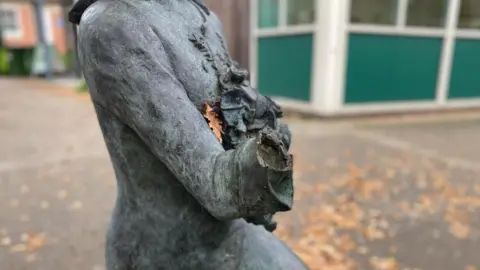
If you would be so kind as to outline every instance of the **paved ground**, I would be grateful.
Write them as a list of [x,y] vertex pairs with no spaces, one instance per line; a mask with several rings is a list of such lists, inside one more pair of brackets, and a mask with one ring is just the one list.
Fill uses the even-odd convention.
[[[478,216],[480,204],[480,141],[480,116],[470,114],[467,118],[458,116],[427,121],[325,122],[288,119],[294,134],[293,152],[296,156],[296,203],[293,211],[278,216],[279,224],[277,235],[283,239],[314,269],[473,269],[480,264],[480,222]],[[0,268],[10,270],[103,270],[103,254],[104,232],[115,196],[115,184],[109,162],[92,108],[87,99],[63,93],[61,89],[52,90],[42,84],[0,79],[0,192]]]

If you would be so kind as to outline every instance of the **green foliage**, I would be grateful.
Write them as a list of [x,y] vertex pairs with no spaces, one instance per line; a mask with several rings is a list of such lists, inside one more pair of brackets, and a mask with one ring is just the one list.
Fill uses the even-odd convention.
[[9,67],[8,58],[8,53],[7,49],[3,48],[0,48],[0,74],[4,74],[8,72]]
[[62,55],[61,58],[64,65],[66,69],[70,69],[74,67],[75,55],[73,51],[68,51],[68,52]]
[[88,86],[87,86],[85,81],[82,81],[82,82],[78,88],[77,89],[78,92],[88,92]]

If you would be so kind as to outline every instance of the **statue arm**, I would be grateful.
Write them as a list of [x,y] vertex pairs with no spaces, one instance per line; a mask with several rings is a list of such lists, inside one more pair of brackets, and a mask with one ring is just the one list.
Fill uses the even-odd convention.
[[106,16],[90,18],[80,24],[80,48],[86,80],[91,89],[92,100],[133,129],[148,146],[157,158],[162,161],[191,194],[216,218],[226,220],[272,213],[290,210],[293,202],[293,190],[291,178],[292,160],[276,131],[268,130],[260,133],[256,138],[250,139],[234,150],[225,151],[208,126],[201,114],[189,99],[185,90],[176,76],[170,61],[172,54],[163,44],[161,35],[155,31],[145,22],[126,16]]

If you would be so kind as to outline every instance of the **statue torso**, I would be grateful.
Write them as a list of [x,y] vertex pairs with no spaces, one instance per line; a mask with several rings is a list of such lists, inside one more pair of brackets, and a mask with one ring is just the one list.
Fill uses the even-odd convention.
[[172,64],[175,68],[177,77],[180,81],[187,92],[190,99],[195,103],[209,99],[213,99],[220,94],[219,79],[220,73],[225,72],[226,66],[231,65],[232,61],[229,56],[223,36],[221,23],[215,14],[211,13],[207,13],[198,5],[194,1],[189,0],[185,1],[171,1],[167,10],[158,3],[152,5],[159,5],[150,10],[149,15],[153,28],[158,28],[162,34],[163,42],[172,55]]
[[[282,243],[261,227],[255,227],[240,220],[222,222],[215,219],[192,197],[166,167],[152,153],[136,133],[119,120],[113,117],[100,106],[96,106],[97,114],[114,167],[118,184],[118,196],[108,234],[107,247],[107,259],[111,269],[129,269],[125,265],[134,265],[136,269],[297,269],[281,264],[282,258],[274,258],[273,252],[289,252]],[[155,1],[137,0],[101,0],[86,11],[85,16],[90,12],[100,12],[106,8],[123,8],[129,4],[147,18],[152,29],[159,33],[176,77],[186,91],[189,98],[195,104],[214,99],[226,87],[236,83],[248,88],[248,83],[240,72],[236,70],[228,55],[219,20],[213,13],[208,14],[198,5],[191,0],[159,0]],[[257,260],[249,260],[250,255]],[[136,258],[134,263],[128,258]]]

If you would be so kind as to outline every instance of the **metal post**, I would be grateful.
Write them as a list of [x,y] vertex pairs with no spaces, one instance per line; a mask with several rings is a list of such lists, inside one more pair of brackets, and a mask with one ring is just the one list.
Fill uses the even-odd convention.
[[40,47],[40,52],[44,53],[43,57],[45,58],[46,64],[45,76],[48,80],[53,78],[53,57],[51,49],[46,38],[45,28],[44,15],[43,17],[44,11],[44,4],[43,0],[33,0],[33,3],[35,12],[37,28],[38,45],[36,45]]

